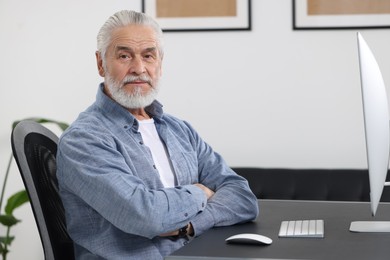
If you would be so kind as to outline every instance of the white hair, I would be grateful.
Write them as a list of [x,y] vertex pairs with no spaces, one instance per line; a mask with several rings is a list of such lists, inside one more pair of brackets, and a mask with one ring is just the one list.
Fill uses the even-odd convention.
[[105,57],[107,49],[110,44],[113,31],[118,28],[123,27],[130,25],[143,25],[152,27],[156,34],[157,41],[159,53],[161,58],[163,57],[163,34],[161,28],[155,20],[149,16],[143,13],[136,12],[131,10],[123,10],[116,13],[109,18],[103,25],[99,31],[97,38],[97,48],[101,55],[104,64],[105,62]]

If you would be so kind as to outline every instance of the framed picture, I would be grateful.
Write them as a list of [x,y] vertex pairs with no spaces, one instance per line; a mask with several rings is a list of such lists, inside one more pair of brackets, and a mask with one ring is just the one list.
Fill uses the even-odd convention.
[[293,27],[295,30],[304,29],[341,29],[364,28],[390,28],[390,0],[293,0]]
[[232,30],[251,30],[251,0],[142,0],[142,12],[143,12],[153,17],[160,25],[163,31],[209,31]]

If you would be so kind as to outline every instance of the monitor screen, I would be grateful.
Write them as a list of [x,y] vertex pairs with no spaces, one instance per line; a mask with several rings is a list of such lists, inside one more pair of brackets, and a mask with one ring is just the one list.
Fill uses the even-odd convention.
[[380,69],[376,60],[372,52],[364,39],[360,33],[358,33],[358,47],[360,71],[363,105],[364,120],[368,168],[369,172],[371,207],[372,214],[375,215],[382,193],[388,169],[389,159],[389,137],[390,133],[389,124],[389,111],[386,89]]
[[[364,39],[359,32],[357,36],[358,42],[358,48],[360,71],[363,106],[364,123],[366,144],[367,159],[370,187],[371,211],[372,215],[375,216],[386,181],[386,177],[388,169],[390,145],[389,140],[390,133],[389,120],[389,110],[386,89],[380,69],[376,60],[372,52]],[[351,222],[350,230],[357,232],[390,232],[390,222],[361,221]]]

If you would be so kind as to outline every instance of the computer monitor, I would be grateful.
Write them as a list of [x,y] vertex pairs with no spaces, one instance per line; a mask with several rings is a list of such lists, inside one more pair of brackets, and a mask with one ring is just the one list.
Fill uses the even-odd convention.
[[[373,54],[368,45],[360,33],[357,34],[362,95],[365,135],[370,188],[371,212],[373,216],[375,216],[381,197],[384,186],[390,185],[386,181],[389,163],[390,141],[389,110],[386,89],[381,72],[377,62]],[[356,232],[390,232],[390,221],[356,221],[351,223],[350,230]]]

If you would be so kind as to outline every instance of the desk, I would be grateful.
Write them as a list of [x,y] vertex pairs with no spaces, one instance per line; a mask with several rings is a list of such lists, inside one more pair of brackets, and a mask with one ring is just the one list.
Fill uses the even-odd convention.
[[[390,203],[380,204],[375,218],[371,217],[369,202],[334,202],[312,201],[295,201],[259,200],[260,217],[254,222],[226,227],[213,228],[195,239],[187,245],[165,258],[167,260],[224,259],[314,259],[340,260],[359,259],[370,260],[390,258],[390,233],[354,233],[349,231],[350,222],[362,220],[390,220]],[[325,227],[325,238],[278,238],[281,221],[298,219],[324,219]],[[274,242],[269,246],[226,244],[224,239],[237,233],[258,233],[270,237]]]

